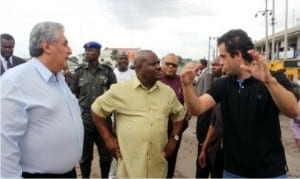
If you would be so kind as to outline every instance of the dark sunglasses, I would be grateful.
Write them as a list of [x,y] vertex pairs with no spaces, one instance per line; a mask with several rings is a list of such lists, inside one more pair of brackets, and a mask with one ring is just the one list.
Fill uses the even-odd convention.
[[171,67],[177,68],[178,66],[179,65],[174,63],[168,62],[163,63],[167,66],[173,66]]

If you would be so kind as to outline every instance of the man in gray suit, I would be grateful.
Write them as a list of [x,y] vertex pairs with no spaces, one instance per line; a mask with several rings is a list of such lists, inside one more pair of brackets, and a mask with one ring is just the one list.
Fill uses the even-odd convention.
[[206,59],[200,59],[200,70],[201,70],[199,74],[198,79],[196,82],[195,86],[198,97],[199,96],[203,94],[210,88],[212,81],[212,76],[208,69],[207,64],[208,63]]
[[19,57],[13,55],[14,48],[15,44],[15,41],[12,35],[4,33],[5,34],[1,34],[1,54],[0,58],[1,62],[1,75],[6,71],[9,69],[25,62],[25,60]]
[[[210,109],[209,111],[197,117],[196,134],[198,142],[198,154],[196,158],[196,178],[208,178],[210,171],[210,166],[208,163],[205,167],[201,167],[198,161],[198,157],[202,149],[202,145],[206,137],[207,132],[210,124],[210,119],[212,113]],[[197,95],[200,96],[206,92],[210,87],[212,83],[212,75],[209,70],[207,66],[207,60],[205,59],[200,59],[200,68],[201,72],[198,77],[198,80],[196,81],[195,88]]]

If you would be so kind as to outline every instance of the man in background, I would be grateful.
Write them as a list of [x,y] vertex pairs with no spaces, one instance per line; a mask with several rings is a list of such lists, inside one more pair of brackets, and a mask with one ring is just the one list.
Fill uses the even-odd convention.
[[[184,105],[184,101],[181,83],[180,76],[175,73],[177,73],[177,69],[179,65],[179,60],[176,55],[171,53],[172,54],[168,54],[164,57],[163,57],[161,65],[162,65],[162,71],[163,75],[160,81],[169,86],[173,89],[178,99],[182,105]],[[179,141],[178,141],[175,149],[172,155],[167,158],[168,162],[168,171],[167,178],[173,178],[174,173],[176,165],[176,161],[178,152],[180,146],[182,134],[184,130],[188,127],[188,123],[187,119],[188,117],[186,114],[186,118],[184,120],[183,128],[179,135]],[[168,127],[168,137],[170,138],[172,134],[173,128],[173,123],[171,119],[172,118],[169,118]]]
[[12,35],[6,33],[2,33],[4,34],[1,34],[1,54],[0,59],[1,57],[1,75],[6,71],[9,69],[14,67],[25,62],[25,60],[19,57],[13,55],[14,48],[15,44],[15,41]]
[[[112,70],[109,66],[100,64],[98,60],[101,52],[101,44],[97,42],[92,41],[88,42],[84,45],[86,59],[87,63],[82,65],[76,69],[72,79],[71,89],[74,94],[78,98],[82,113],[82,117],[84,126],[84,142],[82,158],[80,161],[80,167],[83,178],[89,178],[91,170],[91,163],[93,159],[94,142],[97,146],[98,152],[100,158],[101,178],[108,178],[109,169],[112,160],[112,156],[105,146],[105,144],[102,138],[98,132],[92,119],[91,110],[91,105],[96,98],[101,95],[110,88],[111,84],[116,83],[116,78]],[[107,121],[111,129],[111,120],[109,116]]]
[[[196,173],[195,177],[198,178],[207,178],[209,175],[210,171],[210,167],[209,163],[203,167],[202,168],[199,164],[198,156],[199,156],[202,149],[202,146],[207,134],[208,129],[209,129],[211,114],[211,110],[210,110],[205,113],[198,116],[197,115],[196,131],[196,135],[198,142],[198,153],[196,159]],[[212,83],[212,75],[209,71],[209,69],[207,65],[208,63],[206,59],[200,59],[199,68],[198,79],[196,82],[195,89],[198,96],[200,96],[206,92],[210,87]]]
[[128,55],[126,52],[122,51],[117,53],[117,66],[114,70],[114,72],[117,78],[117,82],[121,82],[129,79],[135,76],[135,71],[133,69],[129,68],[129,64]]
[[[211,178],[222,178],[223,174],[223,148],[222,144],[223,136],[223,127],[222,114],[220,104],[218,104],[213,108],[212,113],[210,120],[210,125],[206,135],[206,137],[203,143],[202,144],[202,148],[199,156],[198,157],[199,163],[201,168],[205,168],[209,167],[209,173]],[[213,60],[211,68],[213,80],[216,80],[221,77],[222,73],[222,64],[220,60],[220,57],[217,57]]]

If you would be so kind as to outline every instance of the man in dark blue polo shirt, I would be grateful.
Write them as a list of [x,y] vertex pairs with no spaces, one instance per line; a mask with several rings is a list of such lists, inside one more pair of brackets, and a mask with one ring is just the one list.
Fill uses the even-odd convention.
[[247,33],[239,29],[237,30],[230,30],[218,39],[218,44],[220,59],[224,65],[223,67],[229,76],[215,81],[207,92],[198,98],[193,89],[192,82],[199,68],[191,64],[187,64],[183,69],[181,75],[183,89],[185,101],[190,112],[195,115],[199,115],[210,109],[220,101],[223,118],[224,138],[223,144],[224,156],[224,168],[223,177],[287,177],[286,170],[286,163],[284,149],[281,140],[281,135],[279,119],[279,112],[291,118],[295,117],[300,113],[295,96],[292,91],[292,86],[284,74],[280,73],[271,73],[267,67],[264,56],[253,50],[254,46]]

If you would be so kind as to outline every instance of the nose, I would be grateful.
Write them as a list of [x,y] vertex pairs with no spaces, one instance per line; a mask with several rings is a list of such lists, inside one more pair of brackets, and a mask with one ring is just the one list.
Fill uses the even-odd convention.
[[68,53],[67,51],[68,55],[70,55],[72,54],[72,49],[68,46]]
[[155,69],[161,70],[161,67],[159,63],[157,63],[155,67],[157,68]]

